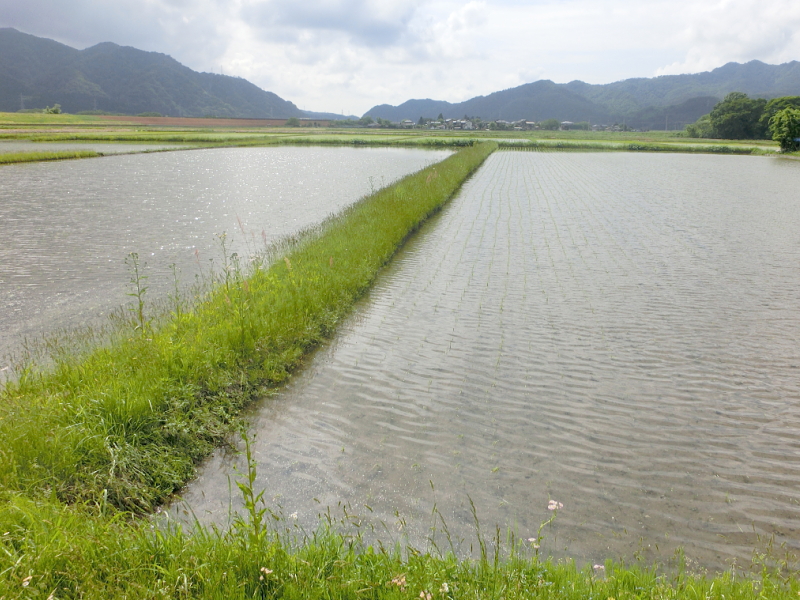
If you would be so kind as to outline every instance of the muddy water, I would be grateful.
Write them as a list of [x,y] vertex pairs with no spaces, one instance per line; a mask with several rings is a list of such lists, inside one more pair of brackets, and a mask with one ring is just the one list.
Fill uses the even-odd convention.
[[0,176],[0,370],[7,368],[3,355],[19,349],[22,339],[81,324],[102,322],[103,317],[127,301],[129,274],[123,261],[129,252],[137,252],[147,265],[148,303],[168,295],[172,278],[168,265],[177,264],[182,284],[191,284],[199,271],[207,272],[222,256],[216,234],[228,233],[229,251],[245,256],[264,245],[313,225],[379,186],[444,158],[450,153],[407,149],[279,148],[243,148],[107,157],[102,159],[2,166]]
[[[800,543],[800,252],[800,163],[753,157],[507,152],[496,152],[462,192],[398,257],[332,344],[318,352],[306,370],[253,417],[260,481],[272,504],[310,528],[323,508],[343,502],[379,528],[382,539],[426,545],[434,502],[447,524],[458,550],[465,552],[474,540],[469,501],[474,501],[484,531],[508,527],[524,539],[535,536],[551,498],[564,503],[554,524],[543,529],[545,552],[596,562],[615,556],[666,562],[678,546],[699,566],[718,570],[748,560],[768,535],[798,551]],[[183,495],[200,520],[224,523],[239,501],[230,495],[231,466],[242,460],[220,451]]]

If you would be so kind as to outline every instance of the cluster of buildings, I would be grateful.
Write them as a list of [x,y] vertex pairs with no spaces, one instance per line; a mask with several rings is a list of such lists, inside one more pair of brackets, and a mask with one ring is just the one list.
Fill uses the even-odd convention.
[[421,117],[417,122],[407,119],[397,122],[379,119],[377,123],[369,123],[366,127],[373,128],[413,129],[448,130],[476,130],[480,129],[491,130],[523,131],[536,130],[562,130],[623,131],[631,131],[627,126],[618,124],[610,125],[591,125],[586,121],[581,122],[561,121],[554,119],[548,119],[544,121],[535,121],[523,119],[515,121],[509,121],[500,119],[492,121],[485,121],[479,117],[459,119],[447,119],[443,118],[431,119]]

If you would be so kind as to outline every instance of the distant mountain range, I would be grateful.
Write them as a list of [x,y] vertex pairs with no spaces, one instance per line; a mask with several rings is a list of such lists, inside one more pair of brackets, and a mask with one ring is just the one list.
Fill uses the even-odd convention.
[[756,60],[745,64],[731,63],[705,73],[630,79],[603,85],[592,85],[577,80],[563,85],[544,80],[478,97],[459,103],[430,100],[410,100],[398,106],[382,105],[373,107],[364,116],[399,121],[405,119],[434,118],[441,114],[446,118],[480,117],[488,121],[502,119],[508,121],[524,119],[538,121],[550,118],[608,124],[625,123],[634,128],[661,129],[680,129],[705,114],[729,92],[739,91],[755,97],[771,98],[789,95],[800,95],[800,62],[794,61],[780,65],[769,65]]
[[55,41],[26,34],[11,28],[0,28],[0,111],[15,111],[21,108],[41,108],[59,103],[64,111],[72,113],[89,110],[134,114],[156,112],[171,116],[206,116],[250,118],[286,118],[307,116],[296,105],[241,78],[193,71],[165,54],[144,51],[111,43],[102,43],[83,50],[78,50]]
[[[301,111],[296,105],[241,78],[193,71],[167,55],[104,42],[83,50],[7,28],[0,28],[0,111],[15,111],[21,108],[42,108],[58,103],[66,113],[95,110],[132,115],[152,111],[169,116],[259,118],[343,118],[335,113]],[[659,129],[680,129],[705,114],[730,91],[742,91],[751,96],[768,98],[800,94],[800,61],[772,66],[755,60],[745,64],[731,63],[706,73],[631,79],[603,85],[592,85],[577,80],[563,85],[544,80],[455,103],[431,100],[410,100],[398,106],[378,105],[363,115],[398,121],[405,119],[434,118],[441,113],[447,118],[480,117],[486,120],[541,120],[552,118],[601,124],[624,123],[634,128]]]

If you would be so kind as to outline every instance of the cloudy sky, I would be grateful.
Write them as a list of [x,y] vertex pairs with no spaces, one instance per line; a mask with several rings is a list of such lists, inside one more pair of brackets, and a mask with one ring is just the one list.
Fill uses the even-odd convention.
[[565,82],[577,79],[592,83],[606,83],[628,78],[706,71],[731,61],[744,62],[755,59],[774,64],[800,59],[800,0],[409,0],[39,0],[0,0],[0,27],[9,27],[81,48],[107,41],[168,54],[192,69],[241,76],[307,110],[362,114],[379,103],[398,104],[410,98],[431,98],[455,102],[541,79]]

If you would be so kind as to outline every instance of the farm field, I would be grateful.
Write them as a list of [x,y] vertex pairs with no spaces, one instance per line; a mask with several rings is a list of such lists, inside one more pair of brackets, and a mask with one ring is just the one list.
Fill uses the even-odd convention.
[[160,126],[106,120],[98,116],[21,114],[17,113],[0,113],[0,140],[30,140],[40,142],[120,142],[204,145],[208,146],[293,144],[312,145],[387,145],[456,146],[483,140],[495,140],[507,144],[536,143],[545,147],[603,150],[670,151],[741,153],[774,153],[779,148],[775,142],[764,140],[700,140],[683,137],[677,131],[627,132],[556,131],[450,131],[341,128],[329,127],[264,127],[232,126],[233,121],[221,118],[219,127],[208,126],[209,119],[203,119],[200,125],[190,119],[176,120],[184,125]]
[[[608,152],[495,151],[443,210],[410,236],[494,149],[477,145],[386,188],[274,249],[269,262],[254,261],[254,272],[225,246],[210,294],[192,299],[172,295],[152,322],[142,311],[142,279],[130,278],[134,298],[106,349],[51,350],[56,373],[35,364],[4,390],[0,484],[0,593],[69,597],[419,597],[420,591],[450,597],[491,595],[509,598],[657,597],[797,597],[794,434],[800,422],[787,399],[798,397],[796,254],[798,164],[780,158]],[[267,400],[247,413],[255,438],[243,457],[218,450],[183,496],[202,524],[193,534],[141,518],[191,474],[194,464],[242,423],[235,413],[265,391]],[[187,153],[109,157],[82,165],[179,157],[191,163],[210,153],[324,150],[305,147],[201,150]],[[360,135],[324,133],[323,144],[359,145]],[[335,335],[335,327],[375,279],[376,284]],[[6,173],[79,164],[4,166]],[[276,396],[274,386],[304,365]],[[246,224],[244,238],[259,238],[254,224]],[[153,296],[170,293],[154,278]],[[392,263],[382,268],[403,241],[407,244]],[[423,148],[439,137],[414,137]]]
[[[701,567],[717,570],[748,562],[753,551],[769,539],[798,552],[796,432],[800,431],[800,412],[793,401],[800,396],[800,299],[796,294],[800,200],[790,191],[800,184],[800,164],[768,158],[671,155],[560,153],[500,151],[493,154],[455,200],[397,258],[343,330],[278,397],[268,400],[252,421],[260,488],[309,529],[321,511],[345,501],[364,521],[387,522],[402,544],[425,545],[434,504],[445,520],[459,552],[467,554],[474,541],[471,501],[485,527],[514,531],[520,540],[534,536],[553,498],[564,505],[542,544],[543,553],[595,564],[619,558],[666,562],[679,547]],[[237,460],[220,451],[183,495],[196,516],[224,525],[231,501],[227,478]]]

